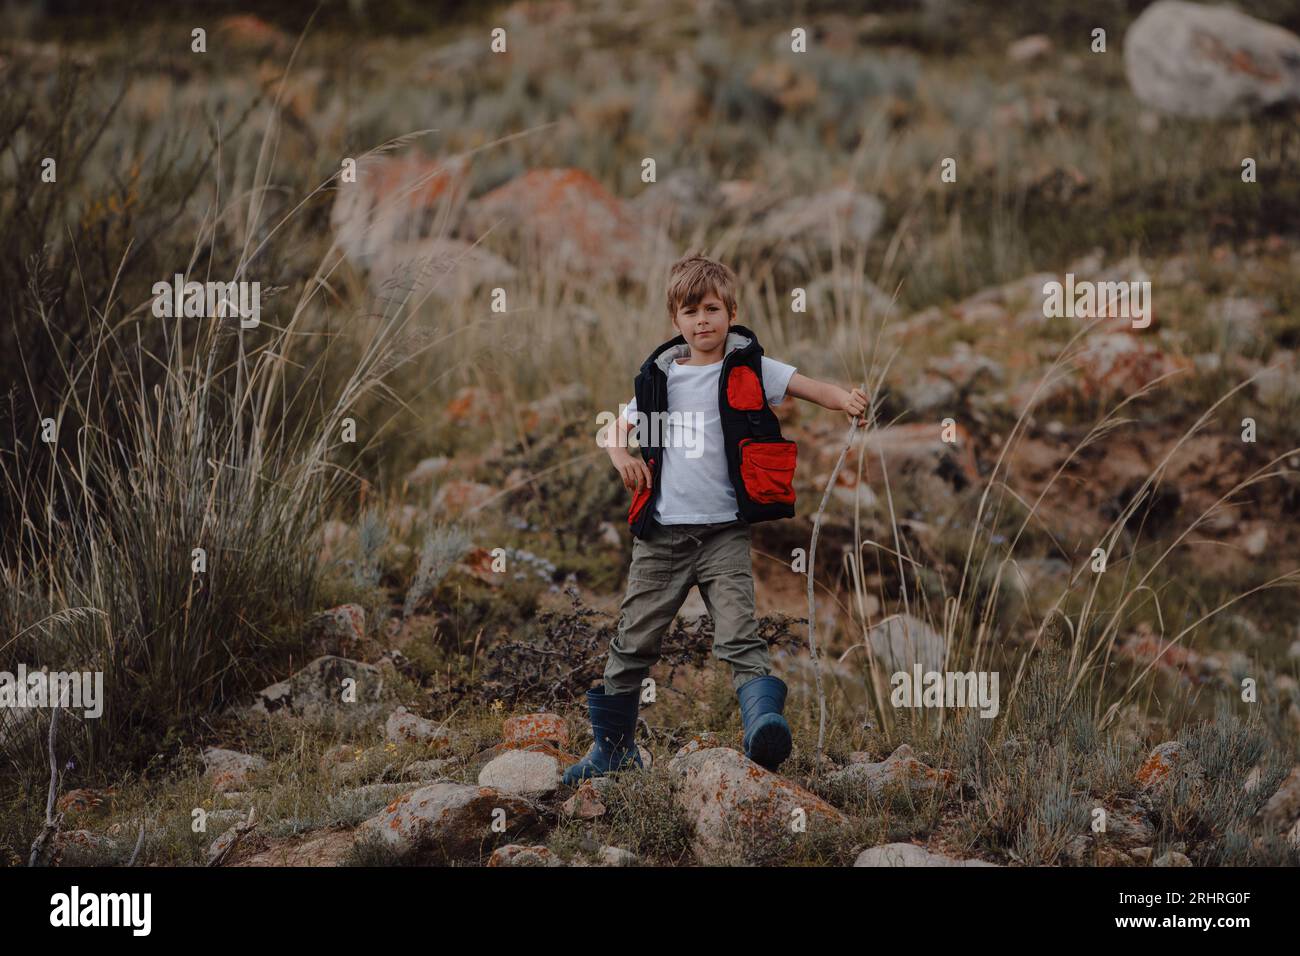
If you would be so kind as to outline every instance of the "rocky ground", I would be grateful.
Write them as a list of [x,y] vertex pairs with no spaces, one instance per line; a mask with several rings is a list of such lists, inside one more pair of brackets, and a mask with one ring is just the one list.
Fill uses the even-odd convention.
[[[1300,38],[1219,8],[1164,2],[1111,30],[1109,53],[1090,49],[1075,10],[1056,11],[1054,38],[999,20],[983,32],[960,29],[961,5],[928,4],[929,14],[832,12],[809,17],[812,53],[793,59],[782,13],[754,3],[754,21],[717,27],[718,4],[519,3],[500,12],[513,38],[508,55],[485,55],[479,24],[446,24],[416,36],[313,32],[289,70],[290,33],[252,15],[218,20],[206,60],[176,48],[166,23],[74,45],[16,40],[0,50],[15,121],[38,144],[68,136],[88,158],[40,210],[5,205],[3,276],[99,372],[81,302],[119,302],[133,323],[157,279],[210,243],[214,274],[243,274],[244,233],[276,235],[256,267],[272,288],[258,361],[290,344],[267,331],[291,311],[312,384],[346,382],[355,406],[325,390],[284,413],[300,443],[264,433],[279,485],[347,472],[347,494],[330,492],[288,541],[237,485],[197,496],[185,477],[229,452],[220,435],[160,463],[149,428],[135,451],[112,448],[71,512],[145,473],[159,475],[158,515],[140,520],[136,501],[111,499],[92,515],[97,554],[132,554],[131,569],[64,559],[85,542],[5,562],[1,609],[30,661],[57,663],[65,645],[123,656],[115,728],[63,764],[49,863],[245,866],[325,865],[1296,865],[1300,851],[1300,605],[1293,590],[1300,561],[1300,266],[1291,120]],[[559,779],[590,743],[581,692],[599,676],[626,579],[626,495],[593,440],[597,414],[627,400],[636,365],[666,336],[660,280],[669,260],[699,246],[736,266],[744,315],[771,354],[816,377],[867,386],[875,412],[831,482],[848,423],[791,401],[778,408],[784,433],[799,442],[798,517],[754,528],[757,603],[777,671],[790,684],[795,753],[775,774],[745,760],[730,682],[709,659],[710,621],[693,593],[670,631],[638,732],[647,769],[569,789]],[[1003,713],[997,720],[896,710],[881,677],[916,663],[1002,673]],[[44,813],[44,718],[5,714],[5,755],[25,771],[0,808],[0,862],[24,863]],[[306,607],[190,585],[155,539],[186,555],[196,526],[216,535],[212,554],[256,552]],[[1052,317],[1046,288],[1063,282],[1150,282],[1151,319]],[[64,339],[40,333],[4,346],[39,390],[32,407],[60,405]],[[814,572],[829,726],[821,747],[802,556],[828,483]],[[210,207],[255,192],[266,200],[234,239],[211,226]],[[362,431],[354,459],[312,425],[326,406]],[[196,149],[216,118],[240,158],[212,172]],[[150,668],[180,655],[221,664],[184,686]],[[64,69],[91,80],[50,118],[39,107]],[[126,171],[118,160],[144,142],[169,141],[188,118],[199,132]],[[247,381],[159,401],[174,408],[217,406]],[[100,592],[106,624],[67,615],[68,595]],[[39,283],[10,267],[48,248],[58,254]],[[48,503],[15,503],[13,527],[42,525]],[[5,473],[8,488],[55,487],[60,479]],[[351,364],[382,354],[378,380],[352,379]],[[186,628],[156,596],[184,592]],[[78,224],[72,243],[35,222]],[[358,177],[336,181],[343,157],[358,159]],[[331,451],[295,470],[303,446]],[[193,692],[222,703],[211,711],[188,706]],[[86,434],[127,434],[120,420]]]

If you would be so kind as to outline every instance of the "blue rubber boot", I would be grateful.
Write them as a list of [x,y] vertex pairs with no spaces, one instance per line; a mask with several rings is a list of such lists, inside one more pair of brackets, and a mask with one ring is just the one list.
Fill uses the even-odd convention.
[[584,759],[568,768],[563,777],[564,784],[572,786],[583,780],[634,767],[641,768],[642,763],[635,741],[635,733],[639,704],[639,693],[635,691],[620,695],[607,695],[602,688],[587,691],[587,699],[594,740],[593,749]]
[[753,678],[737,690],[744,729],[743,743],[746,756],[767,769],[774,770],[789,756],[792,748],[792,738],[789,726],[783,715],[787,691],[785,683],[777,677],[769,675]]

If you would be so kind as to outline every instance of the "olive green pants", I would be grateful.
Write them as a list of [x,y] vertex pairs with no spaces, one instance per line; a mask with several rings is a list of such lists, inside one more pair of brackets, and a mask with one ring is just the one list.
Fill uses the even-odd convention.
[[645,538],[634,538],[627,593],[623,601],[617,636],[612,640],[604,675],[605,694],[623,694],[637,690],[660,656],[661,642],[693,585],[697,586],[714,625],[713,654],[730,665],[735,688],[754,678],[772,673],[767,644],[758,634],[751,555],[751,526],[743,520],[707,525],[661,525],[652,519]]

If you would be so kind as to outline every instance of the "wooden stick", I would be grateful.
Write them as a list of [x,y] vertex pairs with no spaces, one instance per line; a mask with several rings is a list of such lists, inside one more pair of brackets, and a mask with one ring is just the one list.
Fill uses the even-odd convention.
[[35,867],[44,857],[50,844],[58,832],[64,814],[55,812],[55,808],[58,790],[58,769],[56,752],[57,730],[57,719],[60,708],[57,704],[51,710],[51,718],[48,743],[51,776],[48,791],[45,823],[41,831],[33,842],[29,859],[29,867]]
[[821,523],[831,492],[862,420],[856,417],[852,421],[842,450],[831,474],[815,516],[808,557],[807,576],[808,620],[809,645],[819,706],[819,728],[817,746],[817,762],[820,767],[824,744],[826,718],[826,700],[821,675],[820,661],[815,638],[815,624],[816,620],[814,582],[815,554]]

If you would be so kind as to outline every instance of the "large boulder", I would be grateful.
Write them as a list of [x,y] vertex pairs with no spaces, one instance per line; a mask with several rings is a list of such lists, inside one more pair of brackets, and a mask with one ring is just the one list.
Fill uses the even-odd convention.
[[416,790],[399,798],[358,828],[357,839],[376,839],[398,858],[434,861],[477,859],[496,845],[537,831],[539,824],[536,810],[527,800],[489,788],[449,782],[438,782]]
[[1300,36],[1229,8],[1170,0],[1160,0],[1146,9],[1130,26],[1124,41],[1124,57],[1129,82],[1136,96],[1145,104],[1175,115],[1209,118],[1243,114],[1286,101],[1300,100]]
[[811,792],[763,768],[734,749],[714,747],[674,758],[673,765],[682,776],[674,797],[693,824],[695,832],[694,848],[697,858],[706,865],[724,865],[749,856],[749,848],[776,845],[792,839],[818,836],[830,828],[838,828],[849,822],[842,813]]
[[520,237],[527,248],[557,269],[610,278],[644,279],[650,253],[667,245],[666,238],[585,171],[569,168],[533,169],[471,202],[467,211],[467,227],[479,237],[493,230],[512,232]]
[[302,717],[311,720],[332,720],[343,724],[372,719],[381,711],[383,702],[391,697],[379,668],[366,663],[329,655],[314,660],[288,679],[269,686],[258,694],[250,709],[253,714]]

